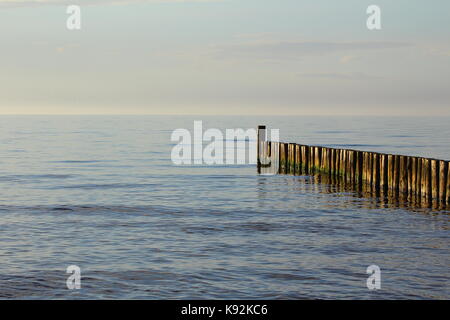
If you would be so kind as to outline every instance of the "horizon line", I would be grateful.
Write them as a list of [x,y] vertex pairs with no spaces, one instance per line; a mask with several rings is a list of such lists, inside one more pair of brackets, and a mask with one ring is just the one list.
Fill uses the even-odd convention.
[[348,114],[344,113],[338,114],[302,114],[298,113],[268,114],[261,113],[261,114],[250,113],[240,114],[222,114],[200,113],[165,113],[167,114],[161,113],[28,113],[0,113],[0,116],[256,116],[275,116],[279,117],[290,116],[306,116],[329,117],[331,116],[336,117],[401,117],[409,118],[422,117],[450,117],[450,114],[418,114],[414,115],[408,114],[409,115],[401,114],[388,114],[384,115],[376,114]]

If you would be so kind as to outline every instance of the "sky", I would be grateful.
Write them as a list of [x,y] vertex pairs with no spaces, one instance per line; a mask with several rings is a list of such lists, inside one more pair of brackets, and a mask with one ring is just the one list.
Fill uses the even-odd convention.
[[[0,0],[0,114],[194,114],[350,115],[435,116],[450,116],[450,0],[423,1],[419,0],[318,0],[312,1],[288,0]],[[66,7],[71,4],[81,5],[81,30],[68,30]],[[381,30],[367,30],[367,7],[373,3],[381,8]]]

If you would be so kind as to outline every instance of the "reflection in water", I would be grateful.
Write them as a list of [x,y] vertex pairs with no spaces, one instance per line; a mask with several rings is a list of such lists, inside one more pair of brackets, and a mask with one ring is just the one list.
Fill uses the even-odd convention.
[[[313,176],[305,175],[301,176],[287,175],[281,175],[285,177],[290,177],[288,185],[290,192],[304,193],[313,190],[317,192],[335,197],[342,197],[344,201],[340,203],[346,207],[350,205],[357,205],[366,209],[392,208],[391,209],[399,208],[414,212],[421,212],[445,214],[450,214],[450,209],[438,201],[434,201],[431,203],[424,202],[422,198],[418,198],[405,195],[395,195],[393,191],[389,189],[385,194],[381,191],[376,191],[368,185],[364,184],[361,188],[353,183],[349,183],[345,179],[322,174],[317,174]],[[258,179],[260,188],[259,191],[259,196],[263,198],[270,193],[271,185],[270,179]],[[274,174],[269,168],[265,168],[265,175],[269,176]]]

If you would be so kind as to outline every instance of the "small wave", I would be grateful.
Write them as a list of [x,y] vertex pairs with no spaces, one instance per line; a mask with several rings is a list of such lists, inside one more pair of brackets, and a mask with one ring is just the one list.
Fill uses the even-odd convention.
[[317,131],[314,133],[323,134],[344,134],[353,133],[353,131],[349,131],[343,130],[342,131],[338,130],[332,130],[326,131],[326,130],[324,131]]
[[10,175],[0,176],[0,181],[6,181],[17,182],[33,180],[32,181],[43,179],[67,179],[73,177],[73,175],[65,174],[33,174],[29,175]]
[[262,275],[268,278],[274,279],[285,280],[297,280],[301,281],[310,280],[318,280],[318,278],[317,277],[309,276],[305,276],[296,274],[288,273],[267,273]]
[[332,147],[341,147],[345,148],[358,147],[373,147],[375,148],[388,147],[387,145],[373,144],[333,144]]
[[51,161],[49,162],[56,163],[63,163],[86,164],[94,163],[111,162],[116,162],[116,160],[63,160],[59,161]]
[[75,211],[71,208],[65,207],[56,207],[51,210],[55,211]]
[[103,189],[131,189],[135,188],[152,187],[157,186],[157,184],[134,184],[116,183],[113,183],[109,184],[88,184],[70,185],[62,186],[50,187],[50,189],[83,189],[88,190]]

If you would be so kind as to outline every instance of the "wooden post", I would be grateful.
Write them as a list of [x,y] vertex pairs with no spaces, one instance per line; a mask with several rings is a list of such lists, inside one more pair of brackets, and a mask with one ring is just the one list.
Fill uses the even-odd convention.
[[358,181],[357,179],[358,179],[357,175],[358,171],[358,153],[356,150],[352,150],[352,156],[353,160],[352,169],[352,183],[356,185]]
[[303,147],[304,153],[304,157],[303,157],[305,162],[304,163],[304,172],[305,174],[309,174],[310,172],[309,168],[310,164],[310,148],[309,146],[305,146]]
[[354,185],[354,167],[355,163],[354,154],[353,150],[348,150],[348,181],[352,184],[350,185]]
[[300,150],[300,155],[301,159],[300,166],[300,173],[302,174],[306,174],[305,168],[306,160],[305,146],[303,145],[301,145],[299,146]]
[[320,172],[321,164],[321,158],[322,148],[320,147],[316,147],[315,150],[315,161],[316,173]]
[[432,184],[431,182],[432,188],[432,199],[434,200],[438,200],[439,196],[439,171],[440,173],[439,166],[439,161],[432,159],[431,162],[431,176]]
[[394,184],[394,174],[395,160],[393,155],[388,155],[388,181],[389,189],[392,190],[393,190]]
[[326,174],[328,173],[327,168],[328,168],[327,163],[328,148],[324,147],[322,149],[322,156],[321,165],[321,169],[324,174]]
[[447,199],[447,194],[448,174],[448,169],[449,163],[446,161],[440,161],[440,179],[439,177],[440,184],[439,193],[439,197],[441,204],[445,207]]
[[346,174],[345,174],[347,183],[348,182],[351,182],[351,166],[352,168],[351,161],[351,154],[350,150],[346,150],[345,153],[346,164],[345,165],[345,170]]
[[260,160],[261,166],[262,166],[270,161],[268,159],[270,155],[269,147],[270,143],[269,141],[265,141],[261,143],[261,146],[262,150],[260,150],[261,154],[260,156]]
[[320,171],[323,173],[327,172],[326,171],[326,149],[325,147],[321,147],[320,150]]
[[407,157],[407,186],[408,198],[411,199],[412,197],[413,184],[412,180],[413,174],[413,167],[412,169],[413,164],[412,157]]
[[431,160],[429,159],[423,159],[423,193],[425,196],[425,201],[429,206],[432,202],[432,189],[431,176],[432,178],[431,169]]
[[367,159],[367,152],[362,152],[362,181],[365,186],[367,183],[367,166],[368,168]]
[[271,170],[270,172],[276,174],[274,173],[280,174],[282,173],[280,169],[280,143],[278,142],[271,142],[270,149],[271,147]]
[[342,178],[344,175],[343,166],[344,168],[344,150],[338,149],[337,152],[337,163],[336,161],[337,169],[336,167],[337,172],[337,176],[340,182],[342,179]]
[[313,158],[314,164],[314,171],[316,175],[320,170],[319,163],[320,165],[320,160],[319,147],[314,147],[314,160]]
[[365,164],[364,177],[366,188],[366,189],[369,193],[371,190],[371,169],[370,156],[371,156],[370,152],[364,152],[364,160]]
[[334,150],[333,148],[329,148],[328,151],[328,158],[329,174],[331,178],[333,175],[333,161],[334,157],[333,154]]
[[400,179],[399,192],[405,196],[407,196],[408,192],[408,178],[407,161],[407,157],[403,156],[402,156],[399,157],[400,163]]
[[331,148],[327,148],[326,155],[326,159],[327,173],[331,178],[332,172],[332,150]]
[[376,154],[372,152],[370,152],[370,188],[371,192],[375,192],[376,190],[375,184],[376,184],[375,178],[376,172],[375,165],[376,167],[375,158]]
[[396,155],[394,155],[394,164],[393,183],[393,189],[395,198],[397,199],[399,198],[400,174],[400,156]]
[[[334,149],[330,149],[330,174],[333,179],[334,175],[335,173],[334,170],[335,170],[334,163],[335,163],[334,160],[336,157],[336,150]],[[333,180],[332,178],[332,182]]]
[[447,194],[446,192],[447,198],[447,206],[450,207],[450,164],[448,164],[447,182]]
[[367,187],[367,191],[370,192],[371,192],[371,181],[372,177],[371,158],[371,153],[369,152],[365,152],[365,159],[366,157],[365,163],[366,161],[365,178]]
[[384,154],[381,155],[380,166],[380,188],[383,193],[384,196],[387,196],[389,186],[388,181],[388,155]]
[[415,191],[417,201],[420,203],[421,201],[422,196],[421,192],[422,176],[422,161],[420,157],[416,157],[416,181],[415,185],[416,193]]
[[380,154],[376,153],[374,155],[374,166],[373,164],[374,172],[374,188],[377,195],[378,196],[380,195],[381,173],[380,174],[381,167],[381,163]]
[[315,173],[314,166],[315,152],[315,148],[313,147],[309,147],[309,174],[313,175]]
[[295,173],[297,175],[301,175],[302,173],[302,162],[303,162],[301,150],[301,146],[297,144],[295,146],[295,160],[296,158]]
[[287,143],[283,143],[283,149],[284,167],[284,174],[288,174],[289,170],[289,157],[288,159],[289,144]]
[[421,174],[421,199],[422,197],[424,203],[427,203],[428,201],[428,179],[427,174],[428,170],[427,159],[423,158],[421,158],[421,169],[422,167]]
[[343,180],[346,181],[347,179],[347,152],[346,150],[342,150],[341,154],[342,156],[341,168],[343,177]]
[[361,191],[362,191],[363,178],[363,172],[362,174],[363,168],[363,152],[359,151],[357,153],[357,172],[358,190]]
[[421,189],[422,183],[422,158],[416,158],[416,195],[418,202],[422,202],[422,187]]
[[292,153],[291,150],[291,144],[289,143],[287,143],[287,149],[286,166],[286,174],[288,174],[290,173],[290,169],[291,165],[290,166]]
[[265,141],[266,141],[266,126],[264,125],[259,125],[257,131],[257,169],[259,174],[260,172],[261,166],[261,162],[260,160],[262,143]]
[[411,199],[415,199],[417,195],[416,194],[416,187],[417,167],[417,158],[413,157],[410,157],[410,178],[409,183],[410,195]]
[[335,166],[336,170],[336,177],[340,177],[341,175],[341,151],[340,149],[336,149],[336,161]]
[[373,182],[373,155],[371,152],[367,152],[367,175],[368,189],[371,193],[372,190]]
[[287,172],[287,168],[288,148],[288,144],[286,143],[280,143],[280,158],[279,162],[280,170],[281,173],[286,174]]

